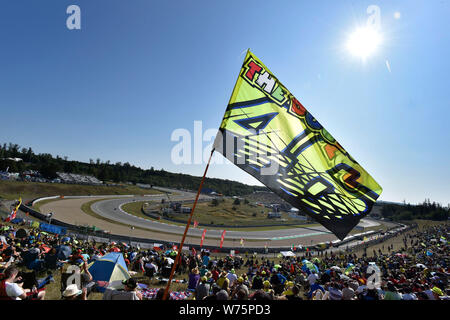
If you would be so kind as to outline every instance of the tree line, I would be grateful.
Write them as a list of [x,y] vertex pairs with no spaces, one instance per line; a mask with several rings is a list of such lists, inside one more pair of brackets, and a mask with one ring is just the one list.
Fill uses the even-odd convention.
[[[112,182],[116,183],[125,182],[149,184],[157,186],[181,189],[197,190],[200,183],[201,177],[194,176],[186,174],[166,172],[164,169],[156,170],[152,167],[146,170],[127,163],[116,162],[114,164],[109,161],[104,162],[99,159],[90,159],[89,163],[70,160],[66,157],[62,157],[58,155],[54,158],[51,154],[45,153],[36,154],[31,148],[22,148],[17,144],[10,143],[8,144],[4,143],[0,148],[0,171],[4,171],[8,168],[9,172],[17,172],[21,173],[28,170],[37,170],[44,178],[52,180],[57,177],[57,172],[62,172],[78,174],[91,175],[105,182]],[[255,191],[267,191],[268,189],[264,187],[247,185],[239,182],[229,180],[214,178],[205,178],[204,189],[210,189],[228,196],[235,195],[244,195],[253,193]],[[23,161],[6,160],[6,158],[21,158]]]
[[416,219],[423,219],[439,221],[444,221],[448,220],[450,211],[450,207],[444,207],[440,204],[435,202],[431,202],[430,199],[426,199],[422,204],[415,205],[407,204],[402,205],[398,204],[384,204],[381,210],[383,217],[398,221],[402,220],[405,221]]

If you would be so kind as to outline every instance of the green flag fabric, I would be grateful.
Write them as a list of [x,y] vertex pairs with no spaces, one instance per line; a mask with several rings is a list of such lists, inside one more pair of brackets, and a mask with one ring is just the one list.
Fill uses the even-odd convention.
[[383,189],[347,152],[333,137],[281,83],[257,57],[248,51],[214,143],[214,149],[222,154],[233,163],[260,181],[283,199],[320,223],[342,240],[358,223],[360,219],[368,214]]

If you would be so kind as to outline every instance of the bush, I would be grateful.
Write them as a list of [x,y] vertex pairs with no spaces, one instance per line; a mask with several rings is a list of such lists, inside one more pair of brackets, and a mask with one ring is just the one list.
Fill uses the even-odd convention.
[[233,203],[235,205],[240,205],[240,200],[237,198],[236,198]]

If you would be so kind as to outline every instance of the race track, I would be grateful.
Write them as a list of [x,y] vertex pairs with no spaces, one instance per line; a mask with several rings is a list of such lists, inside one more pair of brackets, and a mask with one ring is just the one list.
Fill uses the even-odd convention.
[[[48,203],[41,206],[41,212],[53,212],[56,219],[69,223],[74,223],[80,225],[94,225],[113,234],[117,234],[138,237],[156,239],[175,242],[179,242],[184,231],[185,227],[141,218],[127,213],[121,209],[122,205],[135,201],[160,201],[167,198],[167,194],[157,194],[157,195],[111,198],[96,202],[90,207],[94,212],[107,220],[101,219],[87,214],[81,210],[82,204],[93,200],[105,199],[102,197],[94,197],[57,200]],[[259,231],[238,231],[227,230],[225,238],[224,246],[235,247],[240,247],[240,239],[244,239],[244,246],[260,247],[271,246],[309,245],[320,242],[325,242],[337,240],[335,236],[322,226],[313,226],[309,228],[296,228]],[[192,200],[196,197],[194,193],[176,190],[157,188],[166,192],[172,192],[169,200],[176,201]],[[204,245],[218,245],[223,230],[207,229]],[[190,227],[185,244],[199,244],[204,227],[196,228]],[[378,226],[379,222],[369,219],[362,219],[359,225],[365,227]],[[207,196],[201,194],[201,199],[212,199]],[[138,227],[132,231],[130,226]]]

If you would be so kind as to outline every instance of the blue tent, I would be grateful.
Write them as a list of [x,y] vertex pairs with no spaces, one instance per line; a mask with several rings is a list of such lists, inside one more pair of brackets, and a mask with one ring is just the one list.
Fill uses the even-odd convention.
[[16,224],[17,224],[21,223],[25,220],[21,218],[16,218],[12,220],[9,222]]
[[99,291],[103,291],[106,286],[110,283],[114,281],[121,281],[126,280],[130,278],[126,264],[124,259],[122,253],[116,252],[112,252],[89,264],[88,269],[94,279],[92,280],[97,282]]
[[63,260],[67,260],[72,253],[72,249],[68,246],[62,245],[60,245],[56,247],[55,246],[56,252],[58,259]]

